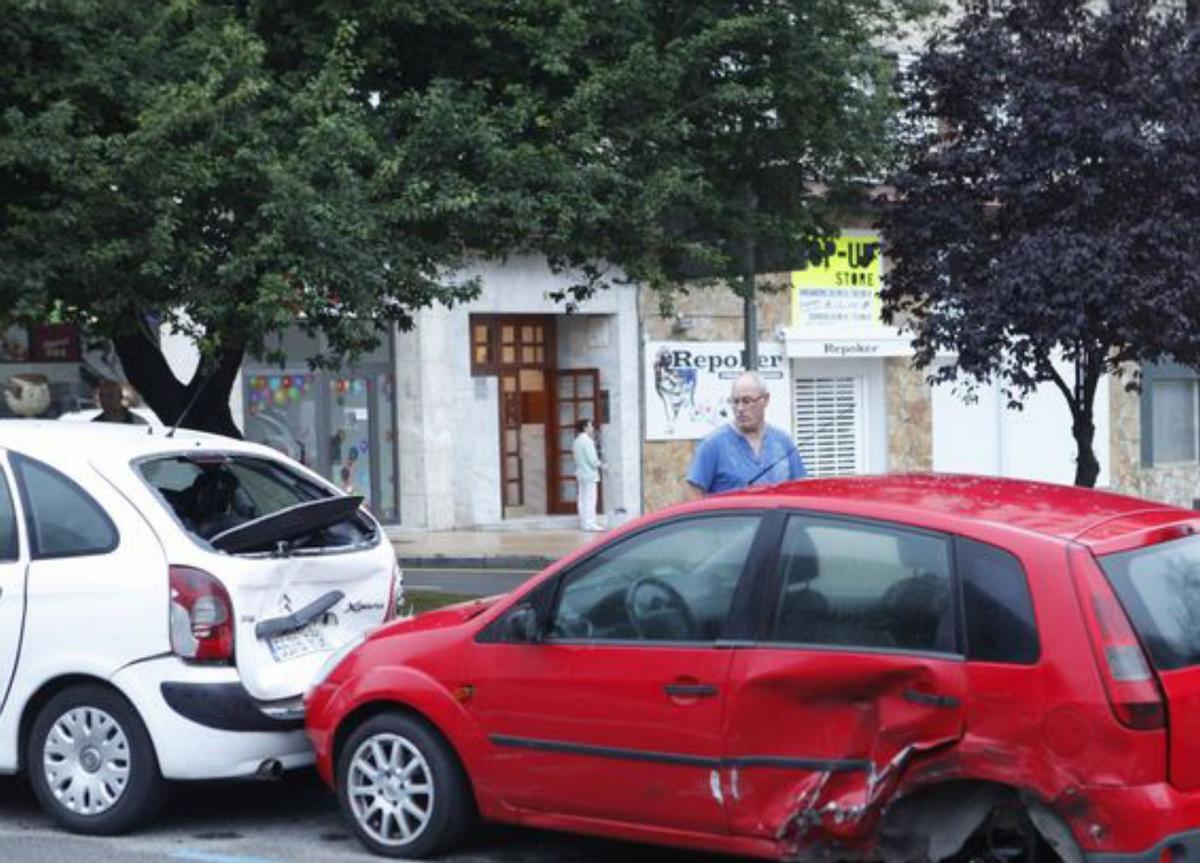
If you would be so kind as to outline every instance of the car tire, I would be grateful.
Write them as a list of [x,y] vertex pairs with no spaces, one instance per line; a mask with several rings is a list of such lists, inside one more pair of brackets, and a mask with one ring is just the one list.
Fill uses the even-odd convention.
[[456,754],[438,732],[421,720],[402,713],[394,712],[373,716],[353,731],[339,753],[335,779],[343,816],[363,844],[374,853],[389,857],[422,858],[441,853],[460,843],[473,826],[477,816],[470,785]]
[[26,764],[34,792],[43,809],[62,827],[76,833],[111,835],[126,832],[150,820],[165,802],[166,788],[148,732],[133,706],[117,692],[99,685],[71,686],[51,698],[36,714],[27,743]]

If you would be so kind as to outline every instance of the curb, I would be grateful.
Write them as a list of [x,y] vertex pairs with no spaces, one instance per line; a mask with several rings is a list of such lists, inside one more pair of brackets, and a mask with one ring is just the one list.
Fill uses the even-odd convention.
[[430,556],[397,556],[401,569],[473,569],[539,571],[554,562],[558,558],[525,555],[467,556],[434,555]]

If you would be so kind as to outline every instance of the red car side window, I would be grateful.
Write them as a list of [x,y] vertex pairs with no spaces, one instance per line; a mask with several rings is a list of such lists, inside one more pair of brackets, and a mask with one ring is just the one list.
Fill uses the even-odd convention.
[[659,526],[603,550],[579,569],[567,576],[549,626],[549,638],[571,639],[709,642],[717,639],[728,615],[734,594],[759,525],[759,515],[723,515],[694,518]]
[[835,646],[943,652],[956,652],[956,644],[951,583],[951,544],[948,537],[878,525],[794,516],[788,520],[780,552],[780,594],[770,641]]
[[966,620],[967,658],[980,661],[1022,664],[1035,664],[1041,652],[1031,597],[1023,568],[1015,556],[996,547],[960,538],[958,562],[963,586],[964,615]]

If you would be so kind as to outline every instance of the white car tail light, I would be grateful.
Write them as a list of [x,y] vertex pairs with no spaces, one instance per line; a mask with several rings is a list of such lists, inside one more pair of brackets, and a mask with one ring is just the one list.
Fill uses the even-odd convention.
[[232,663],[234,642],[232,604],[225,588],[214,576],[200,569],[182,566],[171,566],[169,570],[170,593],[169,612],[169,623],[172,651],[183,659],[224,664]]

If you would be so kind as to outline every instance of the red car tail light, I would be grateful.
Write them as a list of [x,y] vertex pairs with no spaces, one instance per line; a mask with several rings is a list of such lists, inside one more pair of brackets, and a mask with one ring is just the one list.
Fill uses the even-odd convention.
[[1132,729],[1151,730],[1165,727],[1165,705],[1153,672],[1131,624],[1107,579],[1088,551],[1077,547],[1071,550],[1071,565],[1075,578],[1075,585],[1095,657],[1110,705],[1118,721]]
[[230,665],[233,658],[233,617],[231,601],[225,587],[211,574],[199,569],[182,566],[171,566],[169,570],[170,599],[169,604],[169,625],[172,651],[184,659]]

